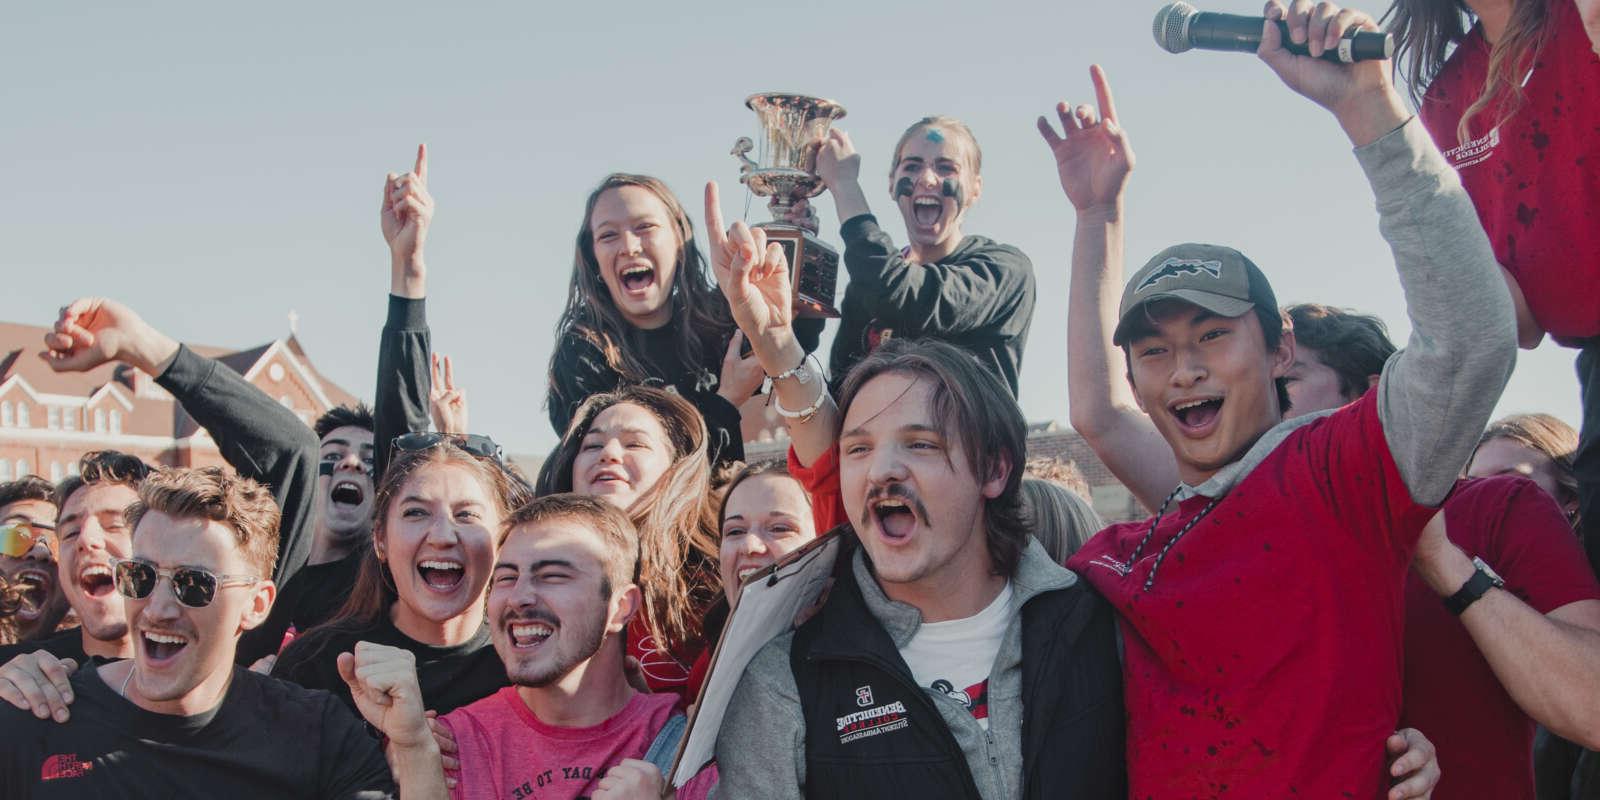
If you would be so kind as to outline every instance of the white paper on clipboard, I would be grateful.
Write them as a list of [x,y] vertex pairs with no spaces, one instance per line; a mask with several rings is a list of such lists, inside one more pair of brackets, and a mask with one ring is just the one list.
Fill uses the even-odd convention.
[[774,638],[793,627],[796,615],[815,603],[831,577],[841,544],[838,528],[822,536],[768,568],[748,578],[727,621],[712,660],[701,694],[679,749],[670,778],[673,788],[681,788],[713,759],[716,740],[725,713],[744,670],[758,651]]

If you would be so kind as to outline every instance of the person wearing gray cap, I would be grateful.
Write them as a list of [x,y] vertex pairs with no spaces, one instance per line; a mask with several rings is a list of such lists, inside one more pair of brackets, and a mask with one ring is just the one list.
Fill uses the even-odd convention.
[[[1489,243],[1459,182],[1401,101],[1382,62],[1340,66],[1285,52],[1275,22],[1286,18],[1291,34],[1318,53],[1328,37],[1375,22],[1356,12],[1269,3],[1260,55],[1290,87],[1335,113],[1377,197],[1381,231],[1391,246],[1414,327],[1408,348],[1389,361],[1375,391],[1338,411],[1285,421],[1285,379],[1296,356],[1265,274],[1236,249],[1187,243],[1160,252],[1133,275],[1117,299],[1102,277],[1121,270],[1123,188],[1134,161],[1102,72],[1094,72],[1101,108],[1057,106],[1064,134],[1040,120],[1066,193],[1078,212],[1069,336],[1072,421],[1095,443],[1154,424],[1160,444],[1141,434],[1121,457],[1175,460],[1177,484],[1148,521],[1111,526],[1085,545],[1068,563],[1119,609],[1125,652],[1130,796],[1214,795],[1222,785],[1238,796],[1374,797],[1391,790],[1380,751],[1368,744],[1394,728],[1400,715],[1404,579],[1424,525],[1448,493],[1509,376],[1515,353],[1515,319]],[[1112,374],[1120,360],[1128,389]]]

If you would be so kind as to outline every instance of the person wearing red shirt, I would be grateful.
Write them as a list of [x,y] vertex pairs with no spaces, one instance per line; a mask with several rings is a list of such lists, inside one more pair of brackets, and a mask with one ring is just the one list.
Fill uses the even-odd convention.
[[[1111,406],[1101,431],[1155,425],[1165,446],[1140,439],[1139,457],[1176,462],[1179,482],[1151,521],[1111,526],[1068,561],[1119,608],[1124,641],[1132,796],[1215,794],[1223,784],[1239,796],[1375,797],[1387,787],[1378,739],[1395,727],[1401,715],[1404,581],[1421,529],[1448,493],[1511,370],[1515,347],[1514,315],[1470,202],[1416,120],[1410,120],[1382,62],[1340,66],[1283,51],[1276,25],[1265,25],[1260,55],[1289,86],[1332,111],[1351,140],[1377,198],[1381,230],[1390,243],[1416,331],[1409,349],[1391,360],[1375,391],[1332,415],[1282,421],[1296,348],[1264,276],[1240,252],[1212,245],[1178,245],[1156,256],[1127,283],[1120,300],[1092,280],[1121,265],[1122,191],[1133,160],[1101,74],[1095,74],[1104,120],[1089,106],[1059,106],[1064,135],[1040,123],[1055,156],[1063,188],[1079,214],[1072,289],[1075,304],[1068,335],[1101,332],[1069,364],[1075,425],[1083,382],[1105,393],[1121,360],[1133,391]],[[1266,10],[1317,56],[1353,26],[1376,27],[1366,16],[1344,9],[1272,3]],[[1113,324],[1120,355],[1100,338]]]
[[1576,461],[1581,505],[1588,520],[1583,530],[1592,568],[1600,573],[1600,515],[1588,514],[1600,499],[1600,346],[1600,248],[1600,230],[1591,217],[1600,204],[1600,164],[1595,163],[1600,126],[1600,0],[1397,0],[1392,10],[1399,50],[1425,125],[1471,197],[1517,303],[1520,343],[1531,350],[1548,334],[1562,345],[1579,349],[1577,369],[1585,409]]

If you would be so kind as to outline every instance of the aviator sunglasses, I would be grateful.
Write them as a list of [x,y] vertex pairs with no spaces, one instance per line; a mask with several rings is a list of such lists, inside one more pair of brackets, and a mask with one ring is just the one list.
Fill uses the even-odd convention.
[[15,558],[20,558],[26,555],[38,542],[43,541],[46,545],[52,558],[58,556],[58,547],[54,531],[54,527],[43,523],[16,522],[0,525],[0,555]]
[[218,575],[202,569],[190,567],[163,569],[149,562],[138,559],[112,559],[116,590],[128,599],[144,599],[152,594],[160,577],[166,577],[171,582],[174,594],[179,603],[190,608],[203,608],[213,602],[218,588],[233,585],[252,585],[261,581],[256,576]]

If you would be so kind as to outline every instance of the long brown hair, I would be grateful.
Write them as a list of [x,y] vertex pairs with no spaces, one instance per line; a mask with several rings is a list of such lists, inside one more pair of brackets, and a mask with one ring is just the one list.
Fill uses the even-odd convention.
[[676,645],[702,637],[702,611],[722,595],[716,564],[719,535],[707,457],[707,430],[700,412],[677,394],[645,386],[627,386],[612,392],[593,395],[580,406],[562,440],[541,470],[537,487],[540,495],[573,491],[575,461],[587,433],[598,415],[615,404],[635,404],[655,416],[669,436],[674,461],[648,492],[637,498],[627,512],[640,533],[640,586],[644,599],[645,621],[656,641]]
[[[1491,46],[1487,73],[1482,91],[1463,113],[1457,132],[1458,142],[1464,144],[1470,139],[1469,124],[1480,114],[1493,111],[1496,126],[1514,115],[1524,101],[1522,87],[1523,77],[1552,35],[1550,0],[1515,0],[1510,19],[1502,36]],[[1395,0],[1383,18],[1397,41],[1395,71],[1403,73],[1415,103],[1420,107],[1427,88],[1445,63],[1450,45],[1461,42],[1469,30],[1470,12],[1462,0]]]
[[[677,331],[676,346],[680,361],[694,369],[705,363],[708,356],[721,353],[735,327],[726,302],[713,285],[705,261],[696,244],[692,224],[680,202],[661,180],[646,175],[615,173],[607,176],[589,195],[576,239],[575,256],[566,306],[555,328],[558,352],[551,357],[551,402],[570,408],[585,398],[557,396],[560,385],[552,374],[559,357],[559,344],[569,336],[581,337],[602,352],[608,367],[633,384],[652,377],[649,367],[627,343],[634,327],[622,316],[600,275],[600,267],[595,253],[591,222],[596,204],[604,192],[628,186],[640,187],[654,194],[667,208],[680,243],[671,294],[672,316],[670,323]],[[706,375],[707,390],[717,376]]]
[[[509,473],[489,460],[473,455],[451,440],[446,439],[430,447],[413,451],[398,451],[386,469],[376,494],[373,529],[373,542],[385,538],[388,512],[392,504],[397,501],[410,478],[425,467],[446,464],[465,468],[480,480],[503,518],[530,497],[526,488]],[[318,632],[346,632],[371,626],[386,617],[390,608],[399,598],[394,581],[385,564],[379,560],[374,547],[369,547],[363,555],[357,578],[345,603],[333,617],[307,634],[306,639],[319,638]]]

